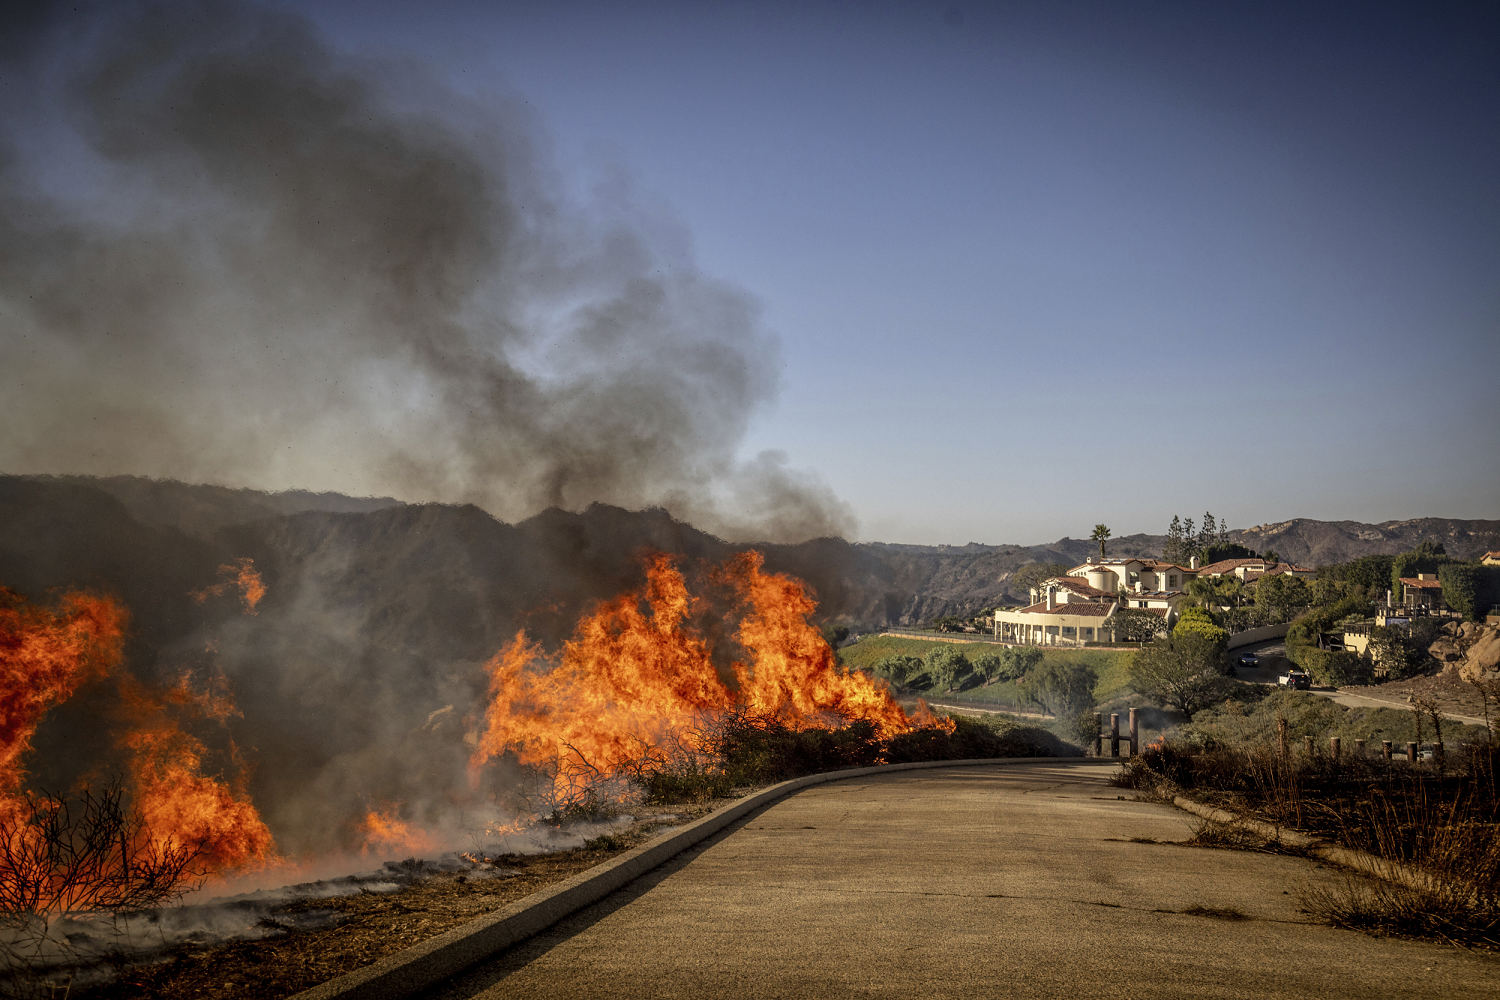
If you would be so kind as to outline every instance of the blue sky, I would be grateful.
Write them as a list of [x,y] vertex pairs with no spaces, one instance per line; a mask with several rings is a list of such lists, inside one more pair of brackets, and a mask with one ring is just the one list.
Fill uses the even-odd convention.
[[1172,515],[1212,510],[1237,528],[1299,516],[1370,521],[1421,516],[1500,517],[1500,425],[1494,403],[1500,320],[1500,14],[1481,4],[996,3],[602,4],[295,0],[336,49],[353,56],[408,59],[480,108],[518,99],[534,120],[558,188],[584,215],[597,205],[627,216],[663,259],[678,257],[746,295],[766,332],[776,392],[757,402],[734,446],[740,459],[778,451],[789,469],[819,478],[852,511],[859,539],[930,543],[1025,542],[1084,536],[1101,520],[1118,534],[1164,530]]

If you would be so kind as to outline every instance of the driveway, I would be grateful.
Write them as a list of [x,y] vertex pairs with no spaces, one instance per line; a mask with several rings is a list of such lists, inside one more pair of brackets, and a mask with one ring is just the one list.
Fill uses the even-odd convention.
[[1374,938],[1309,922],[1297,895],[1305,887],[1333,887],[1345,876],[1306,859],[1186,847],[1194,820],[1168,805],[1138,802],[1107,783],[1112,765],[1056,761],[890,773],[815,786],[774,804],[599,903],[428,995],[433,998],[803,997],[983,997],[1334,998],[1491,998],[1500,990],[1500,961],[1441,945]]

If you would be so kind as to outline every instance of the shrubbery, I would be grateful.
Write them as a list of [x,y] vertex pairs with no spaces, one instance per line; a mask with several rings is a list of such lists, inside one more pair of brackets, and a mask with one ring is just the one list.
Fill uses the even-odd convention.
[[743,787],[770,784],[809,774],[885,763],[1001,757],[1078,755],[1081,751],[1044,729],[1022,725],[1003,718],[982,721],[959,717],[952,733],[936,728],[919,729],[882,740],[870,721],[860,720],[835,729],[791,730],[779,721],[740,716],[725,721],[710,741],[708,761],[675,762],[642,774],[638,780],[650,800],[656,802],[699,801],[730,796]]

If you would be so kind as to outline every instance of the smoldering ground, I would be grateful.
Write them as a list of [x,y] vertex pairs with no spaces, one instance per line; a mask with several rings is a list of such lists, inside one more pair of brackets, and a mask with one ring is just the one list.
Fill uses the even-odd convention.
[[130,473],[265,487],[294,486],[477,504],[509,521],[552,505],[576,510],[595,500],[635,508],[654,504],[727,537],[794,540],[848,530],[849,512],[816,479],[769,453],[747,463],[734,457],[751,417],[774,397],[779,354],[749,295],[697,270],[683,240],[657,237],[668,226],[640,224],[626,185],[612,184],[581,208],[563,194],[541,129],[518,99],[459,97],[416,68],[338,53],[296,14],[238,2],[35,5],[12,14],[10,44],[0,48],[9,81],[0,164],[0,386],[9,405],[0,465],[22,472]]

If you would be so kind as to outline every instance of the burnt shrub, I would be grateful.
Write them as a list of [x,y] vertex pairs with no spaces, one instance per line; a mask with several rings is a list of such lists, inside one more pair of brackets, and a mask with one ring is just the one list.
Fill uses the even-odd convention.
[[748,717],[737,717],[727,722],[713,739],[712,753],[732,783],[738,785],[771,783],[818,772],[876,764],[881,758],[881,746],[873,723],[868,720],[858,720],[836,729],[793,730],[779,720]]
[[1056,756],[1079,755],[1078,749],[1064,742],[1048,730],[1037,727],[1003,724],[996,725],[961,716],[955,718],[955,729],[950,733],[931,728],[921,729],[892,737],[887,744],[886,761],[892,763],[919,761],[1031,756]]

